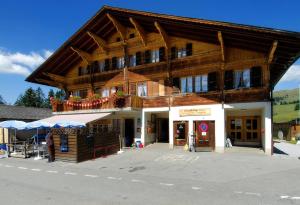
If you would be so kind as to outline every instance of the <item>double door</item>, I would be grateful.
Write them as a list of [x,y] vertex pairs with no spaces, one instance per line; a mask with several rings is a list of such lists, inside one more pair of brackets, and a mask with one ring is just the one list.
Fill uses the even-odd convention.
[[261,125],[261,118],[258,116],[244,116],[238,117],[240,116],[235,116],[233,117],[228,117],[227,128],[227,136],[229,136],[231,140],[234,145],[260,145],[261,143],[261,131],[260,133],[261,128],[260,123]]

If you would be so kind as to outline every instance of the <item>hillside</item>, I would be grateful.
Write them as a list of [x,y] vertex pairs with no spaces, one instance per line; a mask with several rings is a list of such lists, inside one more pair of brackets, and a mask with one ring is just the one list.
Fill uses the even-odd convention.
[[274,103],[273,112],[273,116],[274,122],[285,122],[290,121],[298,117],[300,117],[299,115],[299,111],[296,111],[295,108],[296,105],[299,101],[299,90],[297,87],[296,89],[286,90],[276,91],[273,93]]

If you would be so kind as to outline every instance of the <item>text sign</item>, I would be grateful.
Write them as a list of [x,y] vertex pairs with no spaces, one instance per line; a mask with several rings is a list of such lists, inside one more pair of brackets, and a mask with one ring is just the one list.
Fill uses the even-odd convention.
[[211,109],[181,109],[183,110],[179,110],[179,113],[180,117],[189,116],[207,116],[211,115]]

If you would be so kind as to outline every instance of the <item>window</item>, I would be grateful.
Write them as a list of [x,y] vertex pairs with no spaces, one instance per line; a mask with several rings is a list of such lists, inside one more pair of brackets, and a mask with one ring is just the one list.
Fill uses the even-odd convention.
[[118,57],[117,60],[117,68],[119,69],[124,68],[125,64],[125,60],[124,57]]
[[104,61],[100,61],[99,64],[99,71],[102,72],[105,70],[105,62]]
[[109,97],[109,89],[108,88],[104,88],[103,90],[102,88],[102,97]]
[[119,38],[118,36],[116,39],[116,42],[120,42],[121,40],[120,36]]
[[83,99],[87,97],[87,90],[86,89],[84,90],[77,90],[73,92],[73,95],[76,96],[81,97]]
[[179,58],[186,57],[186,48],[180,48],[179,50],[178,48],[177,57]]
[[186,78],[181,78],[180,81],[180,85],[181,91],[182,93],[186,93],[187,91],[186,84],[186,80],[187,82]]
[[159,50],[152,50],[151,53],[151,61],[152,63],[159,62]]
[[193,77],[187,77],[187,91],[188,93],[192,93],[193,91]]
[[147,83],[145,82],[141,83],[138,83],[137,87],[138,91],[138,96],[147,96]]
[[203,92],[207,92],[208,90],[208,76],[206,75],[200,75],[193,77],[194,76],[184,77],[180,79],[181,89],[181,93],[190,93],[194,92],[198,93]]
[[111,90],[111,94],[117,93],[116,92],[116,87],[112,87]]
[[246,69],[244,70],[238,70],[234,71],[234,87],[235,89],[242,88],[249,88],[250,86],[250,69]]
[[129,58],[129,66],[132,67],[136,66],[136,55],[130,55]]
[[129,36],[130,39],[135,37],[135,34],[133,33],[132,32]]

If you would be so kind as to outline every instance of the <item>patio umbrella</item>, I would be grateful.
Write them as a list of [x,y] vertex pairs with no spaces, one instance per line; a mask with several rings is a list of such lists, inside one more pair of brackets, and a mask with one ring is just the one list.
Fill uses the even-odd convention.
[[36,143],[38,147],[38,156],[33,159],[35,160],[43,159],[40,156],[39,141],[39,137],[38,133],[39,129],[49,128],[53,126],[51,123],[43,121],[36,121],[28,123],[27,122],[26,129],[37,129],[37,138]]
[[[20,130],[25,129],[26,125],[28,124],[23,121],[13,120],[7,120],[9,121],[4,121],[0,123],[0,126],[1,128],[14,129],[15,133],[15,136],[14,145],[16,145],[16,130]],[[15,147],[14,149],[14,153],[16,153]]]
[[74,121],[68,121],[62,120],[64,121],[59,121],[54,124],[53,128],[81,128],[86,126],[85,123]]

